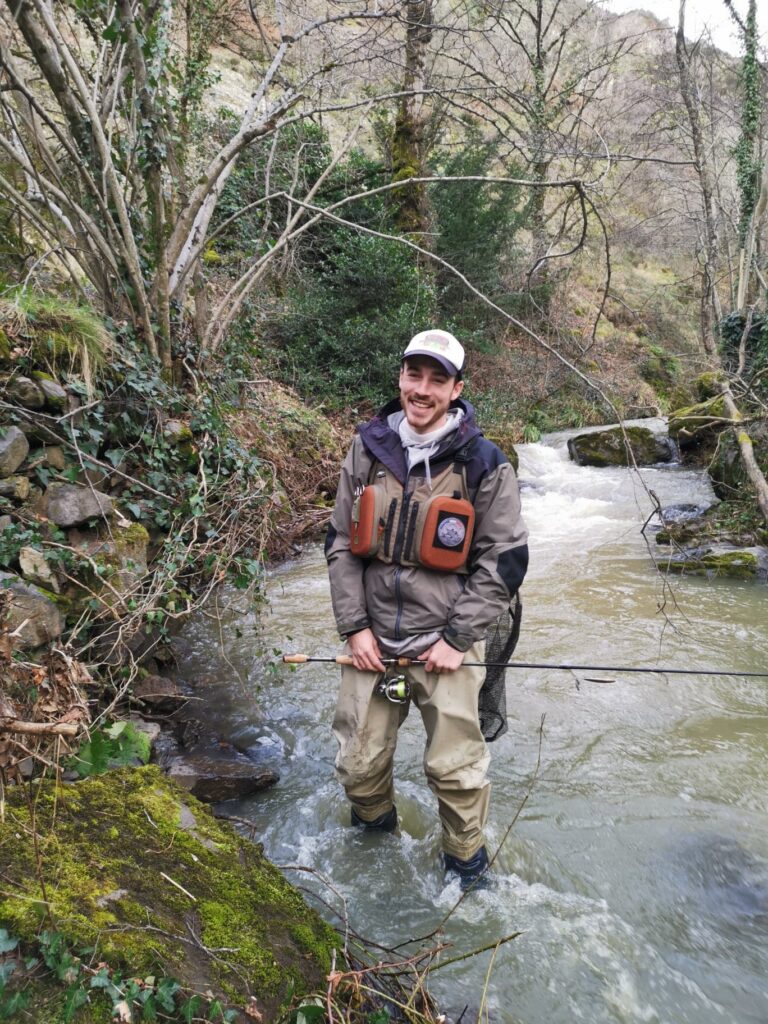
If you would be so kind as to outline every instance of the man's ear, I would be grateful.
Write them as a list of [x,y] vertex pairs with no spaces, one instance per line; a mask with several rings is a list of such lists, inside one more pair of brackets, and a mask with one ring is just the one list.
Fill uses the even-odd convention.
[[463,389],[465,381],[462,379],[457,380],[454,386],[451,397],[451,401],[456,400],[460,395]]

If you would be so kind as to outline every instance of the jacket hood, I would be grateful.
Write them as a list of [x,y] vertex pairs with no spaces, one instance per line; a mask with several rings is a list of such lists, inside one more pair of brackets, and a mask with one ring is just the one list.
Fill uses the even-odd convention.
[[[408,474],[405,453],[398,433],[390,428],[387,421],[391,414],[401,410],[400,398],[395,398],[384,406],[372,419],[358,427],[358,432],[367,451],[393,473],[403,485]],[[472,439],[482,433],[476,423],[474,409],[469,401],[459,398],[451,403],[451,408],[462,408],[464,415],[456,431],[442,440],[430,460],[433,464],[452,455]]]

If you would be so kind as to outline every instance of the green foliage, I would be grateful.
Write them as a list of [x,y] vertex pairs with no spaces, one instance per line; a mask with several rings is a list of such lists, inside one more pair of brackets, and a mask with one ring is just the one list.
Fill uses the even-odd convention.
[[[523,225],[525,213],[520,207],[521,189],[515,186],[463,181],[430,185],[429,192],[437,228],[435,246],[436,254],[461,272],[475,286],[503,308],[515,307],[521,298],[509,293],[503,283],[516,269],[516,234]],[[471,295],[461,281],[447,270],[438,268],[436,273],[440,308],[442,315],[465,329],[480,328],[496,317],[489,307]],[[467,143],[436,166],[435,171],[446,176],[489,176],[498,173],[498,144],[481,140],[478,133],[471,131]],[[505,168],[505,176],[519,176],[517,166]]]
[[[254,144],[238,162],[223,189],[211,223],[212,240],[225,265],[236,265],[240,260],[263,254],[274,243],[285,223],[290,208],[285,193],[298,189],[299,194],[308,190],[327,166],[332,156],[327,134],[319,125],[296,123],[282,131],[274,142],[271,138]],[[238,120],[232,112],[223,107],[209,123],[209,129],[215,141],[223,143],[235,128]]]
[[132,764],[146,764],[149,760],[151,749],[148,737],[128,721],[121,721],[92,731],[89,739],[68,762],[68,766],[76,772],[81,779],[102,774],[109,770]]
[[741,127],[739,140],[735,148],[738,187],[740,195],[739,236],[740,245],[744,246],[749,225],[759,194],[762,159],[758,142],[762,110],[762,71],[760,66],[758,50],[759,43],[756,19],[756,0],[749,0],[743,36],[745,51],[740,70],[740,82],[742,89]]
[[[746,371],[756,373],[768,366],[768,313],[754,312],[746,341]],[[722,350],[726,369],[734,371],[738,363],[739,350],[746,326],[746,314],[740,311],[732,311],[720,321],[719,328]],[[762,386],[768,389],[768,381]]]
[[316,274],[308,275],[289,294],[289,311],[269,330],[269,344],[283,380],[296,384],[301,392],[320,399],[331,408],[348,408],[362,402],[377,404],[392,395],[403,347],[414,333],[434,322],[435,306],[432,281],[422,273],[411,252],[394,242],[335,229],[325,241],[326,257]]
[[[68,1024],[79,1019],[78,1011],[85,1006],[104,1004],[114,1019],[138,1024],[155,1022],[161,1019],[179,1024],[190,1024],[193,1020],[202,1024],[232,1024],[238,1017],[237,1011],[224,1008],[220,1000],[185,994],[176,979],[165,976],[133,977],[101,963],[96,970],[89,966],[94,949],[81,950],[77,955],[62,933],[44,929],[37,940],[35,955],[28,959],[26,967],[38,969],[43,965],[63,991],[56,1020],[61,1024]],[[19,988],[12,992],[9,985],[10,977],[19,965],[13,961],[0,966],[0,1021],[9,1020],[29,1005],[29,995]],[[0,928],[0,951],[7,933]],[[18,944],[15,939],[9,949],[15,949]]]
[[18,946],[18,939],[9,935],[5,928],[0,928],[0,1021],[9,1020],[25,1009],[29,1001],[27,994],[20,990],[12,990],[10,986],[10,980],[12,976],[16,972],[19,965],[16,960],[7,958],[7,954],[14,952]]
[[7,293],[0,301],[0,328],[21,347],[28,347],[28,358],[32,363],[70,371],[77,369],[87,378],[102,365],[112,349],[112,338],[102,322],[91,309],[55,296],[50,296],[25,288],[20,288]]

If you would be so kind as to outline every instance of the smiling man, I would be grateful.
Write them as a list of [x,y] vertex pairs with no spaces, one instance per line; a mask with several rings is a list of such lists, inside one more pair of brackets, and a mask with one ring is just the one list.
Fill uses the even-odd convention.
[[[478,697],[485,671],[463,663],[483,660],[485,630],[512,601],[526,573],[528,553],[515,472],[501,450],[481,435],[471,405],[460,397],[463,389],[464,348],[452,334],[436,329],[418,333],[403,352],[398,396],[359,430],[342,468],[326,549],[335,618],[354,665],[344,668],[333,728],[340,747],[335,768],[351,804],[352,824],[369,831],[394,831],[398,821],[394,797],[393,762],[398,730],[413,702],[420,711],[427,737],[423,765],[429,786],[437,796],[445,870],[459,875],[463,888],[474,884],[489,866],[483,831],[489,805],[488,753],[478,719]],[[381,692],[392,673],[381,660],[398,656],[419,662],[404,669],[406,680]]]

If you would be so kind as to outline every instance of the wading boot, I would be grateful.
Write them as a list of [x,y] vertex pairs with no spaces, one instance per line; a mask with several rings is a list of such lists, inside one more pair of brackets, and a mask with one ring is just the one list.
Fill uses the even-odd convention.
[[466,860],[462,860],[448,853],[444,853],[444,864],[446,872],[458,875],[462,892],[472,889],[487,888],[491,879],[487,874],[489,863],[486,847],[482,846],[472,857]]
[[367,831],[379,831],[389,833],[394,832],[397,826],[398,821],[396,808],[394,804],[390,810],[370,821],[366,821],[359,816],[353,807],[351,811],[351,822],[353,826],[360,827]]

